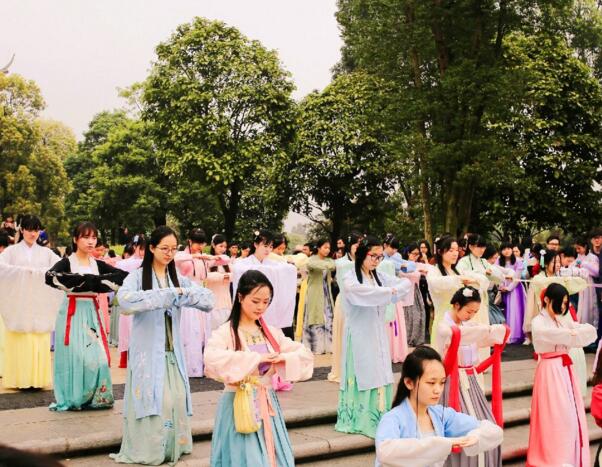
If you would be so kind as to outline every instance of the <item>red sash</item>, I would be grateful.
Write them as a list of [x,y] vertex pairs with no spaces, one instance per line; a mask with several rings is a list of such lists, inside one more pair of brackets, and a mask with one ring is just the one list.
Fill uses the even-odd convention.
[[261,327],[266,338],[276,353],[280,353],[280,347],[278,343],[271,333],[268,328],[268,326],[265,322],[262,317],[258,320]]
[[107,338],[99,312],[99,305],[97,295],[93,294],[72,294],[68,296],[69,301],[68,305],[66,323],[64,342],[64,346],[69,346],[70,340],[71,321],[76,311],[76,303],[77,299],[92,299],[94,304],[96,314],[100,329],[99,331],[107,357],[109,367],[110,365],[110,355]]

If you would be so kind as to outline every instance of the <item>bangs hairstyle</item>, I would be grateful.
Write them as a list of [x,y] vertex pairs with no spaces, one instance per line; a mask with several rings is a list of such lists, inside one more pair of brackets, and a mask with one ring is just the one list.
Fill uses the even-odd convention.
[[350,252],[351,254],[351,247],[359,243],[363,237],[364,236],[360,233],[356,231],[352,231],[348,236],[345,243],[345,253],[349,254]]
[[495,256],[495,254],[498,254],[498,252],[494,245],[490,244],[488,244],[483,254],[483,259],[488,260]]
[[543,294],[542,301],[542,307],[546,308],[544,298],[549,298],[553,312],[557,315],[562,315],[568,313],[568,303],[567,301],[567,306],[563,313],[562,306],[565,296],[568,300],[569,296],[568,291],[563,285],[555,283],[551,283],[547,288]]
[[76,252],[77,250],[76,240],[83,237],[93,235],[98,238],[98,230],[94,223],[88,221],[82,222],[75,227],[72,233],[72,246],[73,252]]
[[251,246],[250,254],[254,254],[256,249],[254,244],[260,244],[262,243],[267,246],[272,245],[274,240],[274,235],[271,231],[267,230],[262,230],[254,232],[254,237]]
[[416,383],[418,382],[424,373],[425,362],[432,361],[439,361],[442,365],[442,360],[440,354],[432,348],[424,345],[418,345],[412,352],[408,354],[403,364],[401,377],[395,397],[393,401],[392,407],[395,407],[399,405],[410,396],[410,389],[406,386],[405,381],[406,378]]
[[[238,332],[241,314],[241,301],[240,297],[244,298],[254,290],[261,287],[268,287],[270,294],[270,305],[274,296],[272,283],[269,280],[261,271],[255,270],[247,270],[240,278],[237,288],[229,319],[235,343],[235,350],[238,351],[242,349],[240,338]],[[267,341],[266,333],[258,320],[256,323],[260,328]]]
[[282,234],[276,234],[273,239],[272,245],[274,249],[280,247],[283,243],[287,249],[288,247],[288,243],[289,243],[287,238],[284,234],[280,233]]
[[33,231],[42,230],[43,228],[41,221],[36,215],[26,214],[21,218],[19,223],[21,230],[26,230]]
[[[500,253],[499,262],[500,266],[504,266],[508,263],[508,259],[511,265],[513,265],[516,263],[516,258],[513,250],[514,246],[512,243],[508,242],[504,242],[500,245],[500,249],[499,253]],[[507,258],[502,255],[502,251],[508,248],[511,250],[511,254],[509,258]]]
[[425,245],[427,248],[427,253],[426,251],[427,259],[431,259],[433,255],[432,253],[431,246],[428,240],[424,239],[420,241],[419,240],[418,245],[419,247],[423,245]]
[[206,235],[204,230],[200,228],[194,228],[189,231],[188,235],[188,239],[189,247],[191,243],[207,244],[207,240]]
[[[443,264],[443,254],[450,250],[453,244],[454,243],[459,244],[456,238],[452,236],[444,236],[436,241],[436,260],[437,266],[439,270],[443,276],[447,276],[447,271]],[[451,268],[455,273],[459,275],[455,264],[451,264]]]
[[324,245],[327,243],[330,245],[330,240],[325,238],[323,238],[316,241],[313,246],[313,254],[316,255],[318,254],[318,250]]
[[[355,270],[358,281],[361,285],[363,283],[362,270],[361,270],[363,263],[371,249],[374,247],[382,247],[382,245],[375,237],[371,236],[366,236],[360,243],[355,254]],[[370,271],[370,273],[374,279],[378,286],[383,286],[378,276],[376,269]]]
[[[215,255],[215,246],[226,242],[227,244],[227,240],[225,236],[221,234],[215,234],[212,238],[211,242],[210,253],[211,255]],[[216,264],[208,269],[211,272],[217,272],[219,268]],[[223,265],[224,272],[229,274],[230,270],[228,265]]]
[[[153,287],[152,276],[153,278],[153,270],[152,266],[154,258],[154,254],[150,249],[151,245],[154,249],[159,245],[163,238],[170,236],[174,236],[177,244],[178,238],[174,230],[166,226],[157,227],[151,234],[150,238],[146,246],[144,257],[142,263],[142,290],[151,290]],[[180,287],[176,270],[175,261],[173,259],[167,264],[168,276],[168,286],[169,286],[170,279],[172,287]]]
[[585,248],[585,252],[586,256],[588,253],[589,255],[590,247],[589,243],[586,238],[582,237],[580,237],[575,240],[574,244],[581,247]]
[[471,234],[467,237],[466,241],[467,247],[473,246],[480,247],[486,247],[487,245],[486,241],[485,240],[481,235],[477,234]]
[[450,300],[450,304],[452,305],[458,304],[462,308],[472,302],[476,302],[481,303],[481,299],[479,291],[475,288],[471,286],[464,286],[456,291]]
[[420,251],[419,244],[414,242],[409,244],[403,249],[402,254],[402,258],[406,260],[410,259],[409,258],[409,254],[413,251],[418,249],[419,259],[420,257]]

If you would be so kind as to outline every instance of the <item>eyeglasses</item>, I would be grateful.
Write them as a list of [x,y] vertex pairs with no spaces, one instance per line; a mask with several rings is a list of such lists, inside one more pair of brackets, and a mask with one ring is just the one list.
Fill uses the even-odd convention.
[[174,254],[177,252],[178,248],[176,247],[172,248],[166,247],[158,247],[157,249],[161,251],[164,254]]
[[384,257],[384,255],[377,255],[369,253],[366,255],[370,257],[375,261],[382,261]]

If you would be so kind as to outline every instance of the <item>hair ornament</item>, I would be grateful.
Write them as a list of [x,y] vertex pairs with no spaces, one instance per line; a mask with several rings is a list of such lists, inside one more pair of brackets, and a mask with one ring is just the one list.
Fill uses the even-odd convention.
[[546,251],[547,250],[544,249],[540,250],[540,267],[543,269],[545,269],[545,259]]
[[260,231],[259,230],[255,230],[253,233],[255,237],[258,237],[260,235]]
[[218,234],[216,233],[212,236],[211,241],[213,243]]
[[139,239],[139,235],[135,235],[133,238],[132,242],[135,244],[137,244]]
[[463,289],[463,296],[468,298],[472,298],[473,296],[473,290],[470,288],[467,287]]

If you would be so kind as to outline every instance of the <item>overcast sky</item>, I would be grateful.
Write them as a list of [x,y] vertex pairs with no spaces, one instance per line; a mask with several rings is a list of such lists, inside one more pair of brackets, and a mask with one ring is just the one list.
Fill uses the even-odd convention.
[[340,57],[341,42],[334,14],[336,9],[335,0],[195,0],[99,0],[3,0],[1,9],[0,44],[0,67],[4,66],[14,52],[17,58],[9,71],[37,81],[47,104],[44,116],[62,121],[72,128],[79,139],[95,113],[123,106],[116,90],[146,78],[155,46],[169,37],[178,24],[191,21],[194,16],[218,19],[238,28],[248,37],[261,41],[266,47],[277,50],[285,68],[291,72],[297,87],[294,98],[300,98],[314,89],[321,89],[330,82],[330,70]]

